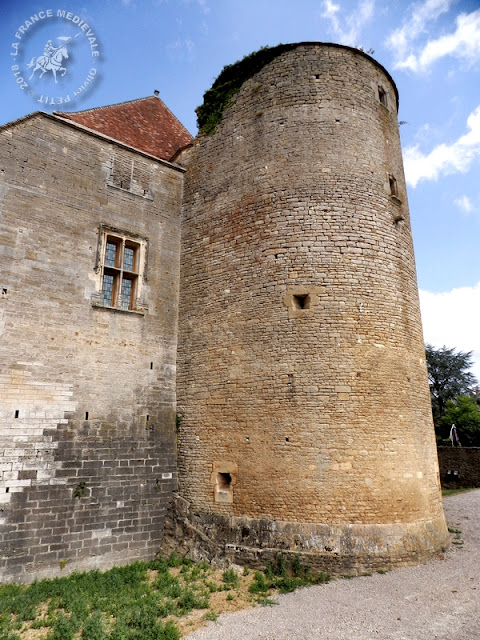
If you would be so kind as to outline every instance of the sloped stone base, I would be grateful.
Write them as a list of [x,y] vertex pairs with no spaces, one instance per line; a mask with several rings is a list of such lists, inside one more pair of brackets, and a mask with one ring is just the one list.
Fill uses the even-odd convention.
[[175,494],[164,540],[164,552],[176,551],[197,561],[204,560],[213,561],[220,566],[234,563],[254,568],[264,566],[280,554],[286,557],[299,556],[301,562],[317,570],[323,570],[333,575],[346,574],[358,574],[368,571],[417,564],[425,561],[446,548],[449,539],[443,518],[415,523],[367,525],[294,523],[194,513],[189,503]]

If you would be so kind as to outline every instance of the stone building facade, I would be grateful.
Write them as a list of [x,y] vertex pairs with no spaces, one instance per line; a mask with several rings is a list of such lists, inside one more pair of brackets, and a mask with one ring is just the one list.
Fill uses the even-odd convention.
[[[1,399],[0,506],[0,579],[18,580],[151,557],[162,547],[165,512],[174,494],[177,509],[172,535],[191,541],[190,551],[204,556],[225,555],[240,562],[261,563],[278,551],[303,554],[312,564],[334,570],[401,564],[425,558],[444,544],[447,536],[441,503],[409,218],[397,122],[398,93],[388,73],[367,55],[346,46],[303,43],[286,50],[242,85],[212,136],[200,133],[192,147],[188,133],[157,97],[75,114],[35,114],[1,128],[0,269]],[[176,410],[182,421],[176,434]]]
[[[0,516],[0,574],[4,580],[24,580],[78,568],[104,567],[153,555],[162,542],[164,511],[177,484],[175,445],[175,378],[179,281],[180,205],[184,170],[171,163],[135,149],[59,116],[36,114],[1,129],[0,299],[0,387],[1,391]],[[137,116],[153,106],[162,111],[160,99],[153,97],[132,105]]]

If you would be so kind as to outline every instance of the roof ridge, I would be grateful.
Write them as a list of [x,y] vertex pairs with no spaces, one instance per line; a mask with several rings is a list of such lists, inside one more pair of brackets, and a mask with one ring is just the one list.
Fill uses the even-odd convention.
[[191,136],[192,140],[194,137],[190,132],[175,114],[170,109],[165,103],[159,96],[151,96],[160,100],[164,106],[165,108],[171,115],[182,127]]
[[163,101],[159,96],[152,95],[139,98],[133,99],[116,103],[94,107],[78,111],[63,112],[59,111],[54,111],[51,113],[68,115],[81,114],[97,111],[103,109],[119,106],[151,99],[157,99],[170,111]]
[[177,165],[172,161],[136,147],[102,132],[91,128],[87,126],[67,118],[63,118],[62,115],[57,112],[50,113],[41,111],[37,111],[24,117],[25,118],[35,115],[42,115],[80,130],[90,135],[104,139],[110,142],[131,150],[140,154],[151,158],[158,162],[168,165],[173,165],[178,169],[183,169],[183,167]]
[[44,115],[46,112],[40,110],[36,110],[38,111],[31,112],[25,115],[19,117],[11,121],[9,121],[0,125],[0,130],[2,130],[15,125],[15,126],[21,122],[29,119],[39,115],[40,114]]
[[144,150],[157,157],[168,159],[175,153],[176,149],[192,139],[192,135],[177,117],[157,95],[111,104],[75,112],[54,111],[52,115],[84,125],[91,129],[102,132],[116,140],[122,141],[135,148]]

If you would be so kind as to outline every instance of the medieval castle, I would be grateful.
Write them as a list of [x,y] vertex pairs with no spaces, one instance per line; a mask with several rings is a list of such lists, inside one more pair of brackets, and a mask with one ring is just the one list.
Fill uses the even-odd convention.
[[205,123],[195,140],[156,96],[76,113],[34,113],[2,127],[0,153],[0,394],[0,581],[19,581],[153,557],[159,550],[175,543],[197,557],[225,557],[239,563],[260,564],[279,552],[300,555],[311,564],[337,573],[422,561],[446,543],[409,217],[397,119],[398,93],[390,75],[375,60],[357,49],[332,44],[304,43],[273,48],[265,61],[250,56],[251,72],[238,65],[227,68],[237,87],[219,78],[207,97],[226,95],[224,106],[199,111]]

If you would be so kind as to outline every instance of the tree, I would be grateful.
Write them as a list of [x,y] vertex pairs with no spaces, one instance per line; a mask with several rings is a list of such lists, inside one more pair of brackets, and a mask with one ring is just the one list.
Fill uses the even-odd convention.
[[480,411],[474,398],[467,395],[460,395],[454,401],[450,400],[447,401],[445,413],[442,420],[443,431],[442,435],[447,438],[452,424],[456,425],[458,437],[461,445],[479,447],[480,445]]
[[434,422],[436,426],[440,426],[445,415],[448,400],[454,402],[457,397],[463,395],[471,395],[478,383],[474,375],[469,370],[472,365],[472,352],[455,351],[444,346],[437,350],[427,343],[426,348],[426,356]]

